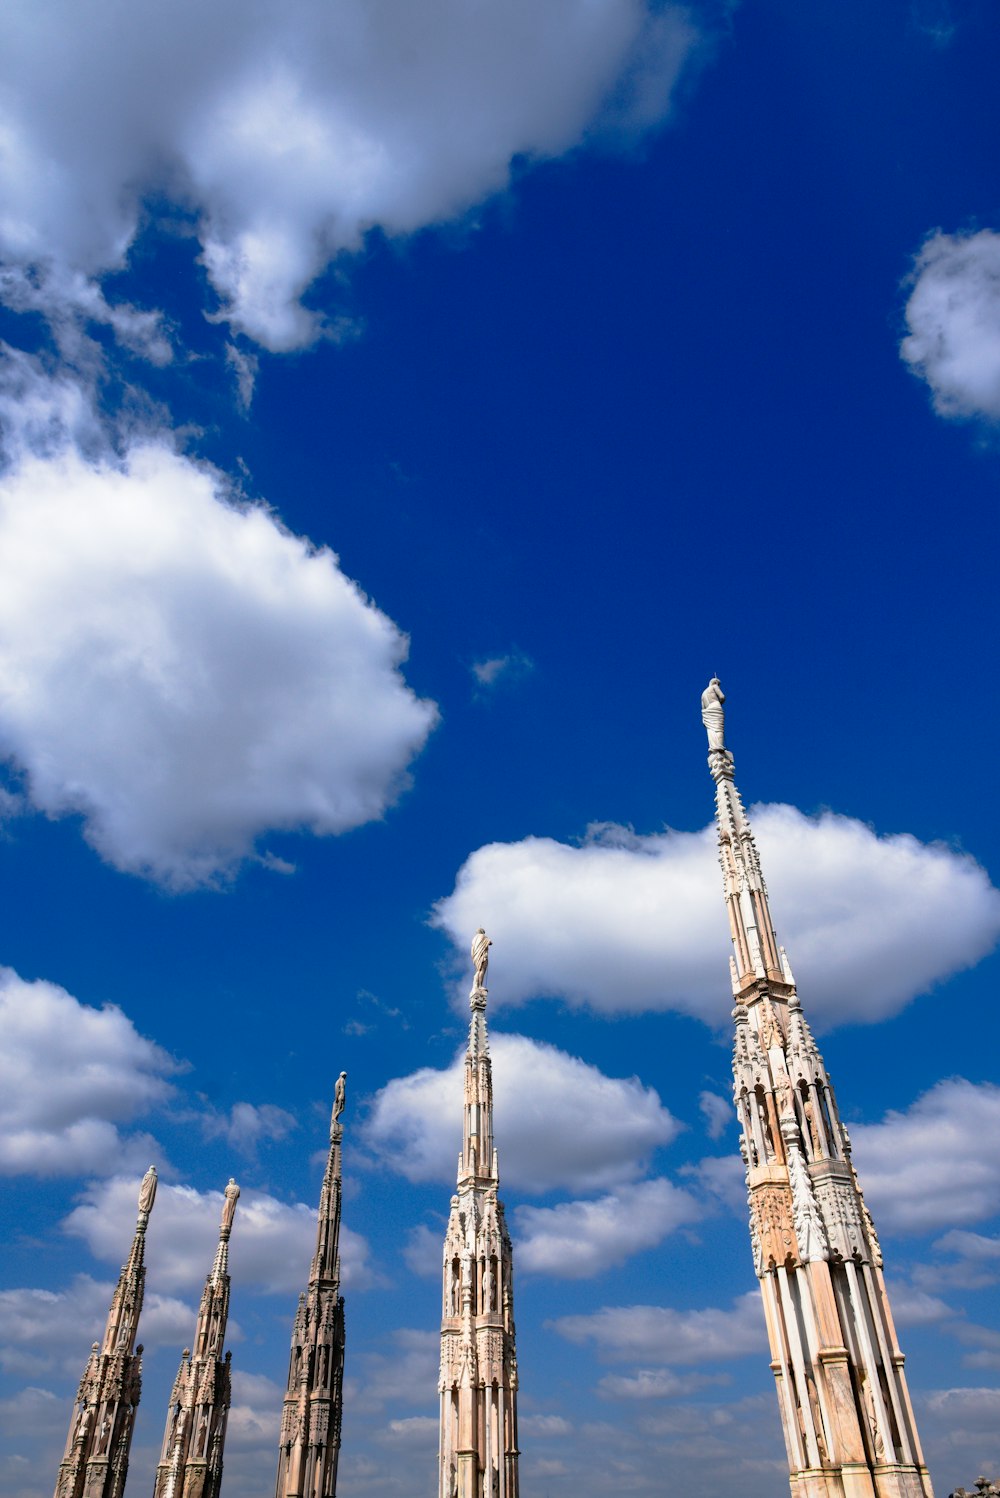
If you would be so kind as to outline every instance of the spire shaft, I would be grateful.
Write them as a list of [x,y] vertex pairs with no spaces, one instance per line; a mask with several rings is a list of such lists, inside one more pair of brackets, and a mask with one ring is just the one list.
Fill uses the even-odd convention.
[[316,1243],[307,1290],[300,1297],[292,1333],[288,1381],[283,1407],[275,1498],[335,1498],[341,1433],[345,1340],[344,1301],[340,1293],[339,1233],[341,1220],[343,1115],[346,1099],[346,1072],[337,1081],[330,1133],[330,1146],[321,1190]]
[[225,1434],[231,1400],[230,1354],[223,1354],[229,1306],[230,1280],[228,1269],[228,1246],[240,1189],[232,1178],[226,1189],[215,1258],[204,1287],[195,1330],[193,1354],[185,1347],[172,1391],[160,1459],[155,1479],[154,1498],[218,1498],[222,1477]]
[[518,1498],[517,1397],[518,1380],[513,1309],[513,1270],[511,1242],[498,1192],[497,1156],[493,1141],[492,1071],[486,1022],[487,991],[485,985],[490,941],[480,928],[472,944],[474,976],[470,997],[470,1031],[465,1061],[463,1146],[444,1247],[440,1382],[439,1498]]
[[135,1345],[145,1286],[145,1235],[156,1194],[157,1176],[151,1165],[140,1186],[137,1222],[128,1258],[122,1268],[109,1310],[102,1342],[94,1344],[82,1378],[55,1489],[55,1498],[122,1498],[127,1474],[135,1416],[141,1393],[142,1346]]
[[754,1264],[762,1292],[794,1498],[933,1498],[922,1456],[883,1277],[881,1248],[851,1160],[849,1135],[840,1120],[832,1083],[801,1007],[788,958],[777,942],[756,844],[735,783],[733,756],[724,744],[724,696],[715,677],[702,697],[702,717],[709,736],[709,769],[715,782],[720,861],[733,945],[734,1099],[740,1123]]

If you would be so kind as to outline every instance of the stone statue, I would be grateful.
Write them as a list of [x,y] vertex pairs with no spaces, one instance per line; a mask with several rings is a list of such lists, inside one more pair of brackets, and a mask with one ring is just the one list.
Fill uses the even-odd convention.
[[138,1208],[139,1212],[148,1216],[152,1209],[154,1203],[157,1186],[157,1171],[151,1164],[142,1180],[138,1200]]
[[877,1461],[885,1457],[884,1444],[878,1423],[876,1409],[871,1387],[866,1375],[862,1373],[862,1394],[872,1438],[872,1443]]
[[490,1260],[488,1258],[485,1263],[483,1282],[483,1303],[484,1311],[489,1312],[494,1310],[494,1286]]
[[224,1192],[224,1202],[221,1223],[221,1229],[228,1234],[231,1230],[234,1218],[236,1207],[240,1194],[240,1189],[233,1178],[231,1178]]
[[718,678],[713,676],[701,697],[702,721],[708,733],[709,745],[710,750],[724,750],[724,708],[725,697]]
[[471,947],[471,956],[474,967],[474,975],[473,990],[485,988],[485,981],[488,967],[489,955],[489,949],[492,943],[485,933],[484,928],[478,928]]
[[344,1112],[346,1101],[346,1071],[341,1071],[335,1086],[335,1095],[332,1120],[335,1124]]

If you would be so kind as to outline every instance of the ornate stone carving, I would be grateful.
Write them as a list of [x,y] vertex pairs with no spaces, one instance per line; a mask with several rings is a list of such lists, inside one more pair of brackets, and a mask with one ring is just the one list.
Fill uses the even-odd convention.
[[784,1183],[766,1182],[752,1187],[750,1193],[751,1209],[756,1215],[756,1230],[762,1266],[766,1269],[792,1262],[798,1257],[790,1191]]
[[852,1181],[840,1175],[824,1172],[813,1177],[813,1188],[826,1230],[831,1255],[835,1258],[862,1261],[868,1258],[867,1243],[863,1226],[859,1200]]

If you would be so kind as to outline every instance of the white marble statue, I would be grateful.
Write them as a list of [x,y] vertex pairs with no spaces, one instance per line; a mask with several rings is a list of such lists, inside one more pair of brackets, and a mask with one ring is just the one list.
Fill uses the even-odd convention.
[[333,1111],[333,1122],[337,1122],[343,1113],[346,1105],[346,1071],[341,1071],[335,1086],[335,1095]]
[[471,947],[471,956],[474,967],[474,979],[473,986],[474,990],[484,988],[489,958],[489,949],[492,943],[485,933],[484,928],[478,928]]
[[240,1189],[233,1178],[230,1179],[224,1193],[224,1202],[221,1223],[221,1229],[227,1232],[231,1231],[238,1199],[240,1195]]
[[724,746],[724,707],[725,697],[719,679],[714,675],[701,697],[702,721],[708,733],[710,750],[722,750]]
[[155,1198],[157,1186],[157,1173],[154,1166],[150,1165],[142,1180],[138,1200],[138,1211],[147,1215],[151,1212]]

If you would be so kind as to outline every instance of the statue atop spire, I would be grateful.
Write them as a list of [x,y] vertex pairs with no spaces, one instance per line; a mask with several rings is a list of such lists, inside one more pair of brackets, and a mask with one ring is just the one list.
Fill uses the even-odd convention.
[[778,944],[755,840],[735,783],[733,755],[725,748],[722,687],[714,676],[702,698],[702,718],[709,735],[709,768],[715,782],[720,864],[733,945],[731,968],[736,1029],[733,1059],[734,1099],[740,1124],[754,1264],[761,1287],[794,1498],[933,1498],[923,1460],[883,1276],[881,1249],[851,1160],[850,1143],[839,1117],[833,1086],[802,1009],[785,949]]
[[223,1353],[227,1325],[230,1293],[228,1249],[240,1189],[232,1177],[224,1191],[217,1250],[203,1290],[193,1341],[194,1354],[185,1347],[173,1387],[154,1489],[154,1498],[218,1498],[223,1470],[223,1450],[231,1396],[231,1353]]
[[157,1178],[154,1166],[149,1166],[139,1190],[137,1222],[128,1258],[122,1268],[109,1310],[102,1343],[94,1344],[80,1384],[66,1445],[57,1480],[54,1498],[123,1498],[135,1416],[141,1393],[142,1346],[135,1343],[143,1300],[145,1277],[144,1251],[146,1230],[155,1199]]
[[137,1205],[139,1216],[138,1220],[143,1230],[146,1228],[155,1199],[158,1179],[155,1166],[151,1164],[141,1182]]
[[463,1148],[459,1159],[457,1192],[452,1197],[444,1250],[440,1382],[441,1408],[438,1498],[518,1498],[517,1373],[513,1303],[512,1247],[498,1193],[498,1163],[493,1141],[492,1074],[486,1027],[486,977],[490,940],[480,927],[470,947],[474,973],[470,996],[471,1022],[465,1062]]
[[708,734],[710,750],[721,750],[725,749],[724,732],[724,709],[725,697],[718,677],[713,676],[702,695],[701,702],[702,720]]
[[489,960],[489,952],[492,942],[486,935],[484,928],[479,927],[473,939],[470,953],[474,968],[474,977],[470,997],[481,991],[485,991],[485,981],[487,973]]
[[341,1072],[336,1083],[330,1130],[330,1147],[320,1196],[316,1248],[311,1265],[307,1290],[300,1296],[293,1325],[287,1386],[283,1404],[275,1498],[335,1498],[341,1435],[345,1339],[344,1300],[340,1293],[339,1229],[341,1223],[343,1114],[346,1103],[346,1072]]
[[347,1072],[342,1070],[335,1085],[335,1095],[331,1121],[331,1129],[338,1123],[345,1110],[346,1102],[346,1084]]

